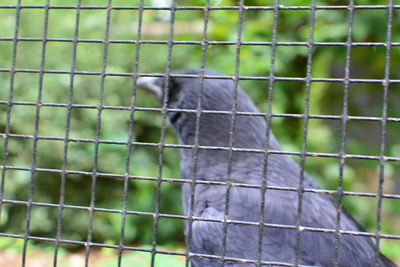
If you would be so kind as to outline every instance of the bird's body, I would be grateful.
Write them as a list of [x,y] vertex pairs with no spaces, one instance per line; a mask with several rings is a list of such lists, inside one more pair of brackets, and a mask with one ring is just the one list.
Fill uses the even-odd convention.
[[[184,215],[205,218],[209,220],[193,220],[191,225],[187,222],[185,228],[185,234],[190,253],[213,255],[218,257],[205,257],[193,256],[191,261],[193,266],[257,266],[257,261],[274,262],[267,266],[279,266],[279,264],[299,264],[307,266],[335,266],[335,255],[339,266],[359,267],[374,266],[396,266],[380,254],[376,254],[377,248],[371,238],[362,235],[336,234],[338,204],[330,195],[313,192],[302,192],[301,214],[299,214],[299,192],[292,190],[267,189],[263,197],[260,188],[235,186],[235,183],[260,186],[265,182],[267,186],[278,188],[299,188],[302,174],[304,189],[320,189],[319,185],[308,175],[289,157],[281,154],[269,154],[267,158],[264,153],[258,152],[266,148],[267,126],[264,117],[236,115],[231,136],[232,115],[228,114],[218,114],[204,113],[200,116],[198,133],[196,137],[196,113],[171,112],[169,116],[178,136],[180,143],[187,145],[200,145],[199,150],[181,149],[181,177],[192,181],[194,176],[197,180],[234,183],[228,191],[226,185],[197,184],[192,189],[192,183],[184,183],[182,196]],[[200,79],[170,77],[168,81],[169,108],[197,110],[198,96],[201,95],[201,109],[212,111],[233,111],[235,85],[233,81],[220,79],[204,79],[202,89]],[[237,98],[236,111],[241,112],[259,113],[255,105],[241,89],[237,87]],[[353,218],[343,211],[340,217],[339,230],[346,231],[363,232]],[[164,79],[142,80],[142,87],[162,88],[158,94],[161,99],[164,95]],[[269,150],[281,150],[273,134],[269,133]],[[230,143],[234,148],[260,150],[257,152],[229,152]],[[223,224],[226,211],[226,220],[246,222],[249,224]],[[178,73],[199,75],[200,71],[185,71]],[[267,226],[262,228],[257,225],[261,217]],[[206,71],[206,75],[220,75],[217,73]],[[312,232],[303,228],[317,228]],[[298,236],[296,229],[303,229]],[[205,149],[206,145],[215,149]],[[241,262],[231,258],[245,260]],[[338,243],[339,249],[335,250]]]

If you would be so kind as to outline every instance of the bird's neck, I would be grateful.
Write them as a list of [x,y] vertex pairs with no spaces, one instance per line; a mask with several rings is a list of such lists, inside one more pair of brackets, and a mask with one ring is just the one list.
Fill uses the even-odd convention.
[[[252,166],[252,168],[262,168],[263,164],[264,154],[259,151],[266,149],[267,130],[266,123],[264,119],[260,117],[248,117],[238,116],[235,120],[235,126],[232,130],[230,117],[223,119],[215,115],[200,120],[200,128],[197,136],[195,131],[191,128],[189,123],[182,123],[185,128],[175,129],[180,133],[185,133],[179,135],[180,143],[186,145],[191,145],[192,149],[181,149],[181,169],[183,177],[193,177],[194,172],[199,179],[216,180],[223,180],[227,175],[229,168],[233,171],[241,165]],[[269,139],[269,149],[280,149],[273,135],[270,132]],[[207,128],[201,127],[207,124]]]
[[[217,115],[203,114],[197,122],[195,116],[186,116],[180,124],[174,126],[179,137],[180,143],[186,145],[190,145],[200,147],[200,150],[207,150],[207,148],[214,150],[226,150],[230,148],[255,149],[264,149],[266,145],[267,135],[267,127],[264,118],[253,116],[237,116],[233,120],[230,115]],[[277,146],[277,144],[274,137],[270,133],[270,145]],[[196,123],[199,123],[198,127],[196,127]]]

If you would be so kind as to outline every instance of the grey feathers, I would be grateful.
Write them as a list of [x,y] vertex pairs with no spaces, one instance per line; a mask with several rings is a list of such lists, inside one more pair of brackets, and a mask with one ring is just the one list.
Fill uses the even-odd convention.
[[[296,226],[298,222],[298,207],[299,195],[297,191],[274,190],[268,189],[262,197],[260,189],[232,186],[227,197],[227,187],[223,185],[196,184],[194,190],[194,203],[191,203],[192,189],[190,184],[186,183],[183,187],[182,200],[185,214],[210,219],[209,221],[194,220],[191,226],[186,223],[185,232],[189,249],[193,253],[213,255],[215,257],[192,257],[192,266],[255,266],[258,259],[266,262],[296,264],[296,251],[298,254],[297,263],[307,266],[334,266],[335,258],[336,234],[328,231],[336,230],[337,204],[330,196],[317,193],[307,192],[303,193],[302,211],[300,221],[301,227],[311,227],[326,230],[325,232],[311,231],[300,231],[298,252],[296,246]],[[197,157],[197,170],[193,169],[193,151],[189,149],[181,149],[181,173],[184,178],[191,180],[195,172],[197,180],[228,182],[229,177],[231,182],[261,186],[264,180],[268,186],[298,188],[301,171],[299,166],[287,155],[269,154],[266,174],[263,169],[265,157],[264,153],[243,152],[233,151],[231,159],[231,166],[228,165],[229,153],[227,149],[230,143],[231,115],[225,112],[225,114],[204,113],[200,116],[198,138],[198,145],[217,147],[216,149],[199,149]],[[201,110],[231,112],[234,102],[234,84],[232,80],[214,79],[205,79],[202,89],[200,79],[170,77],[167,82],[162,78],[151,80],[139,80],[139,87],[149,88],[161,99],[168,97],[169,108],[196,110],[201,89]],[[377,249],[373,241],[368,237],[357,235],[339,234],[339,266],[360,267],[375,266],[375,256]],[[233,148],[264,149],[265,145],[267,126],[263,117],[237,115],[233,132]],[[194,145],[196,131],[196,113],[170,112],[169,116],[181,143],[188,145]],[[243,112],[259,112],[253,103],[239,87],[236,111]],[[349,215],[342,212],[339,229],[358,232],[363,231]],[[227,203],[229,207],[227,219],[248,222],[252,225],[229,224],[226,226],[222,223]],[[320,188],[310,176],[304,173],[304,188],[315,189]],[[377,266],[396,266],[378,253]],[[269,149],[281,150],[272,133],[269,133]],[[263,227],[261,241],[260,238],[261,228],[257,225],[263,215],[265,224],[278,227]],[[178,73],[199,75],[199,71],[182,71]],[[218,73],[206,71],[206,75],[218,75]],[[219,258],[223,253],[228,259],[223,261]],[[229,258],[239,258],[245,261],[228,260]],[[265,203],[264,208],[260,207],[263,199]],[[226,239],[224,242],[224,230],[226,230]],[[230,167],[231,173],[227,174]]]

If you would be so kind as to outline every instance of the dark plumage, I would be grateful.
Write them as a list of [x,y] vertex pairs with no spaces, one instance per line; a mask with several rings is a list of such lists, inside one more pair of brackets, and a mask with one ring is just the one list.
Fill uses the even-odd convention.
[[[264,154],[260,153],[240,152],[232,152],[231,182],[261,185],[264,178],[269,186],[298,187],[301,171],[299,166],[287,155],[269,154],[267,174],[263,175]],[[299,264],[310,266],[334,266],[335,250],[335,234],[309,231],[302,231],[300,237]],[[318,193],[304,192],[300,226],[332,229],[336,228],[337,203],[330,196]],[[272,227],[265,227],[263,231],[261,260],[291,264],[295,264],[296,240],[296,230]],[[265,191],[264,223],[295,226],[297,222],[298,193],[294,191],[272,190]],[[251,260],[259,260],[259,226],[228,224],[225,256]],[[340,234],[339,266],[357,267],[375,266],[375,243],[368,237]],[[261,189],[255,189],[231,186],[228,219],[251,222],[259,222],[261,214]],[[224,216],[226,195],[226,186],[196,184],[192,215],[200,217],[222,220]],[[194,220],[192,224],[192,239],[188,246],[191,252],[221,256],[223,243],[223,223]],[[233,146],[239,148],[264,149],[267,129],[266,121],[261,116],[237,116],[233,136]],[[203,114],[200,118],[200,126],[198,140],[200,146],[229,147],[229,133],[231,126],[231,115]],[[216,79],[205,79],[201,104],[201,110],[232,111],[234,82],[230,80]],[[197,179],[209,181],[227,181],[228,173],[228,151],[199,149],[197,159]],[[200,89],[200,79],[170,77],[168,81],[169,87],[169,108],[188,109],[197,109],[197,102]],[[169,116],[181,144],[194,145],[196,122],[196,113],[169,112]],[[151,91],[161,99],[164,98],[164,78],[141,78],[138,82],[138,86]],[[257,266],[253,263],[242,263],[231,261],[223,262],[219,259],[192,257],[192,266]],[[183,178],[191,180],[193,175],[192,149],[181,149],[181,173]],[[259,112],[254,104],[242,90],[238,87],[237,111],[246,112]],[[350,231],[363,231],[349,214],[342,213],[339,229]],[[183,207],[185,215],[190,215],[191,185],[187,183],[183,187]],[[317,189],[321,187],[308,175],[304,174],[304,187]],[[396,266],[380,254],[376,266]],[[270,133],[269,149],[281,150],[274,136]],[[183,74],[200,74],[199,70],[176,72]],[[206,70],[207,76],[220,74]],[[190,227],[186,224],[185,232],[186,238]]]

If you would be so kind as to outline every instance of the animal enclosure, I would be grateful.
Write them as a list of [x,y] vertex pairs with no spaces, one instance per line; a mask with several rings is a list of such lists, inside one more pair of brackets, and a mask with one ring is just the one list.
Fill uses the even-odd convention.
[[[341,236],[365,236],[371,238],[379,251],[396,263],[400,263],[400,71],[400,4],[396,1],[250,0],[1,0],[0,5],[0,222],[0,266],[36,266],[33,260],[41,260],[43,266],[137,266],[189,266],[191,258],[206,258],[268,266],[303,266],[298,262],[272,262],[190,252],[185,244],[184,225],[199,221],[219,222],[224,225],[226,242],[228,225],[248,225],[293,230],[299,235],[304,232],[329,232],[338,239],[333,250],[338,256]],[[344,207],[366,231],[346,231],[336,227],[329,229],[301,225],[300,220],[294,225],[269,224],[262,221],[234,221],[226,213],[224,219],[208,218],[182,213],[181,188],[182,184],[225,186],[229,188],[255,188],[266,194],[274,191],[297,192],[300,200],[306,194],[329,195],[339,203],[336,215],[339,221]],[[196,169],[190,179],[182,179],[179,167],[179,150],[192,151],[192,160],[195,167],[198,151],[227,151],[230,155],[239,152],[265,156],[261,164],[268,170],[268,157],[287,155],[300,165],[299,186],[269,186],[265,179],[260,185],[232,182],[229,166],[226,181],[197,180]],[[278,150],[266,146],[262,149],[234,147],[232,130],[229,136],[230,146],[224,147],[180,144],[167,118],[172,112],[202,115],[211,114],[231,117],[233,125],[238,118],[262,117],[282,147]],[[160,104],[145,92],[138,90],[138,78],[161,77],[193,79],[202,83],[206,80],[232,81],[235,88],[242,88],[257,105],[259,112],[243,112],[234,108],[228,111],[168,108],[168,98]],[[324,189],[310,189],[302,183],[308,172]],[[179,69],[198,69],[199,75],[179,73]],[[301,217],[303,206],[298,200],[297,218]],[[206,74],[205,69],[212,69],[222,74]],[[72,263],[74,255],[79,263]]]

